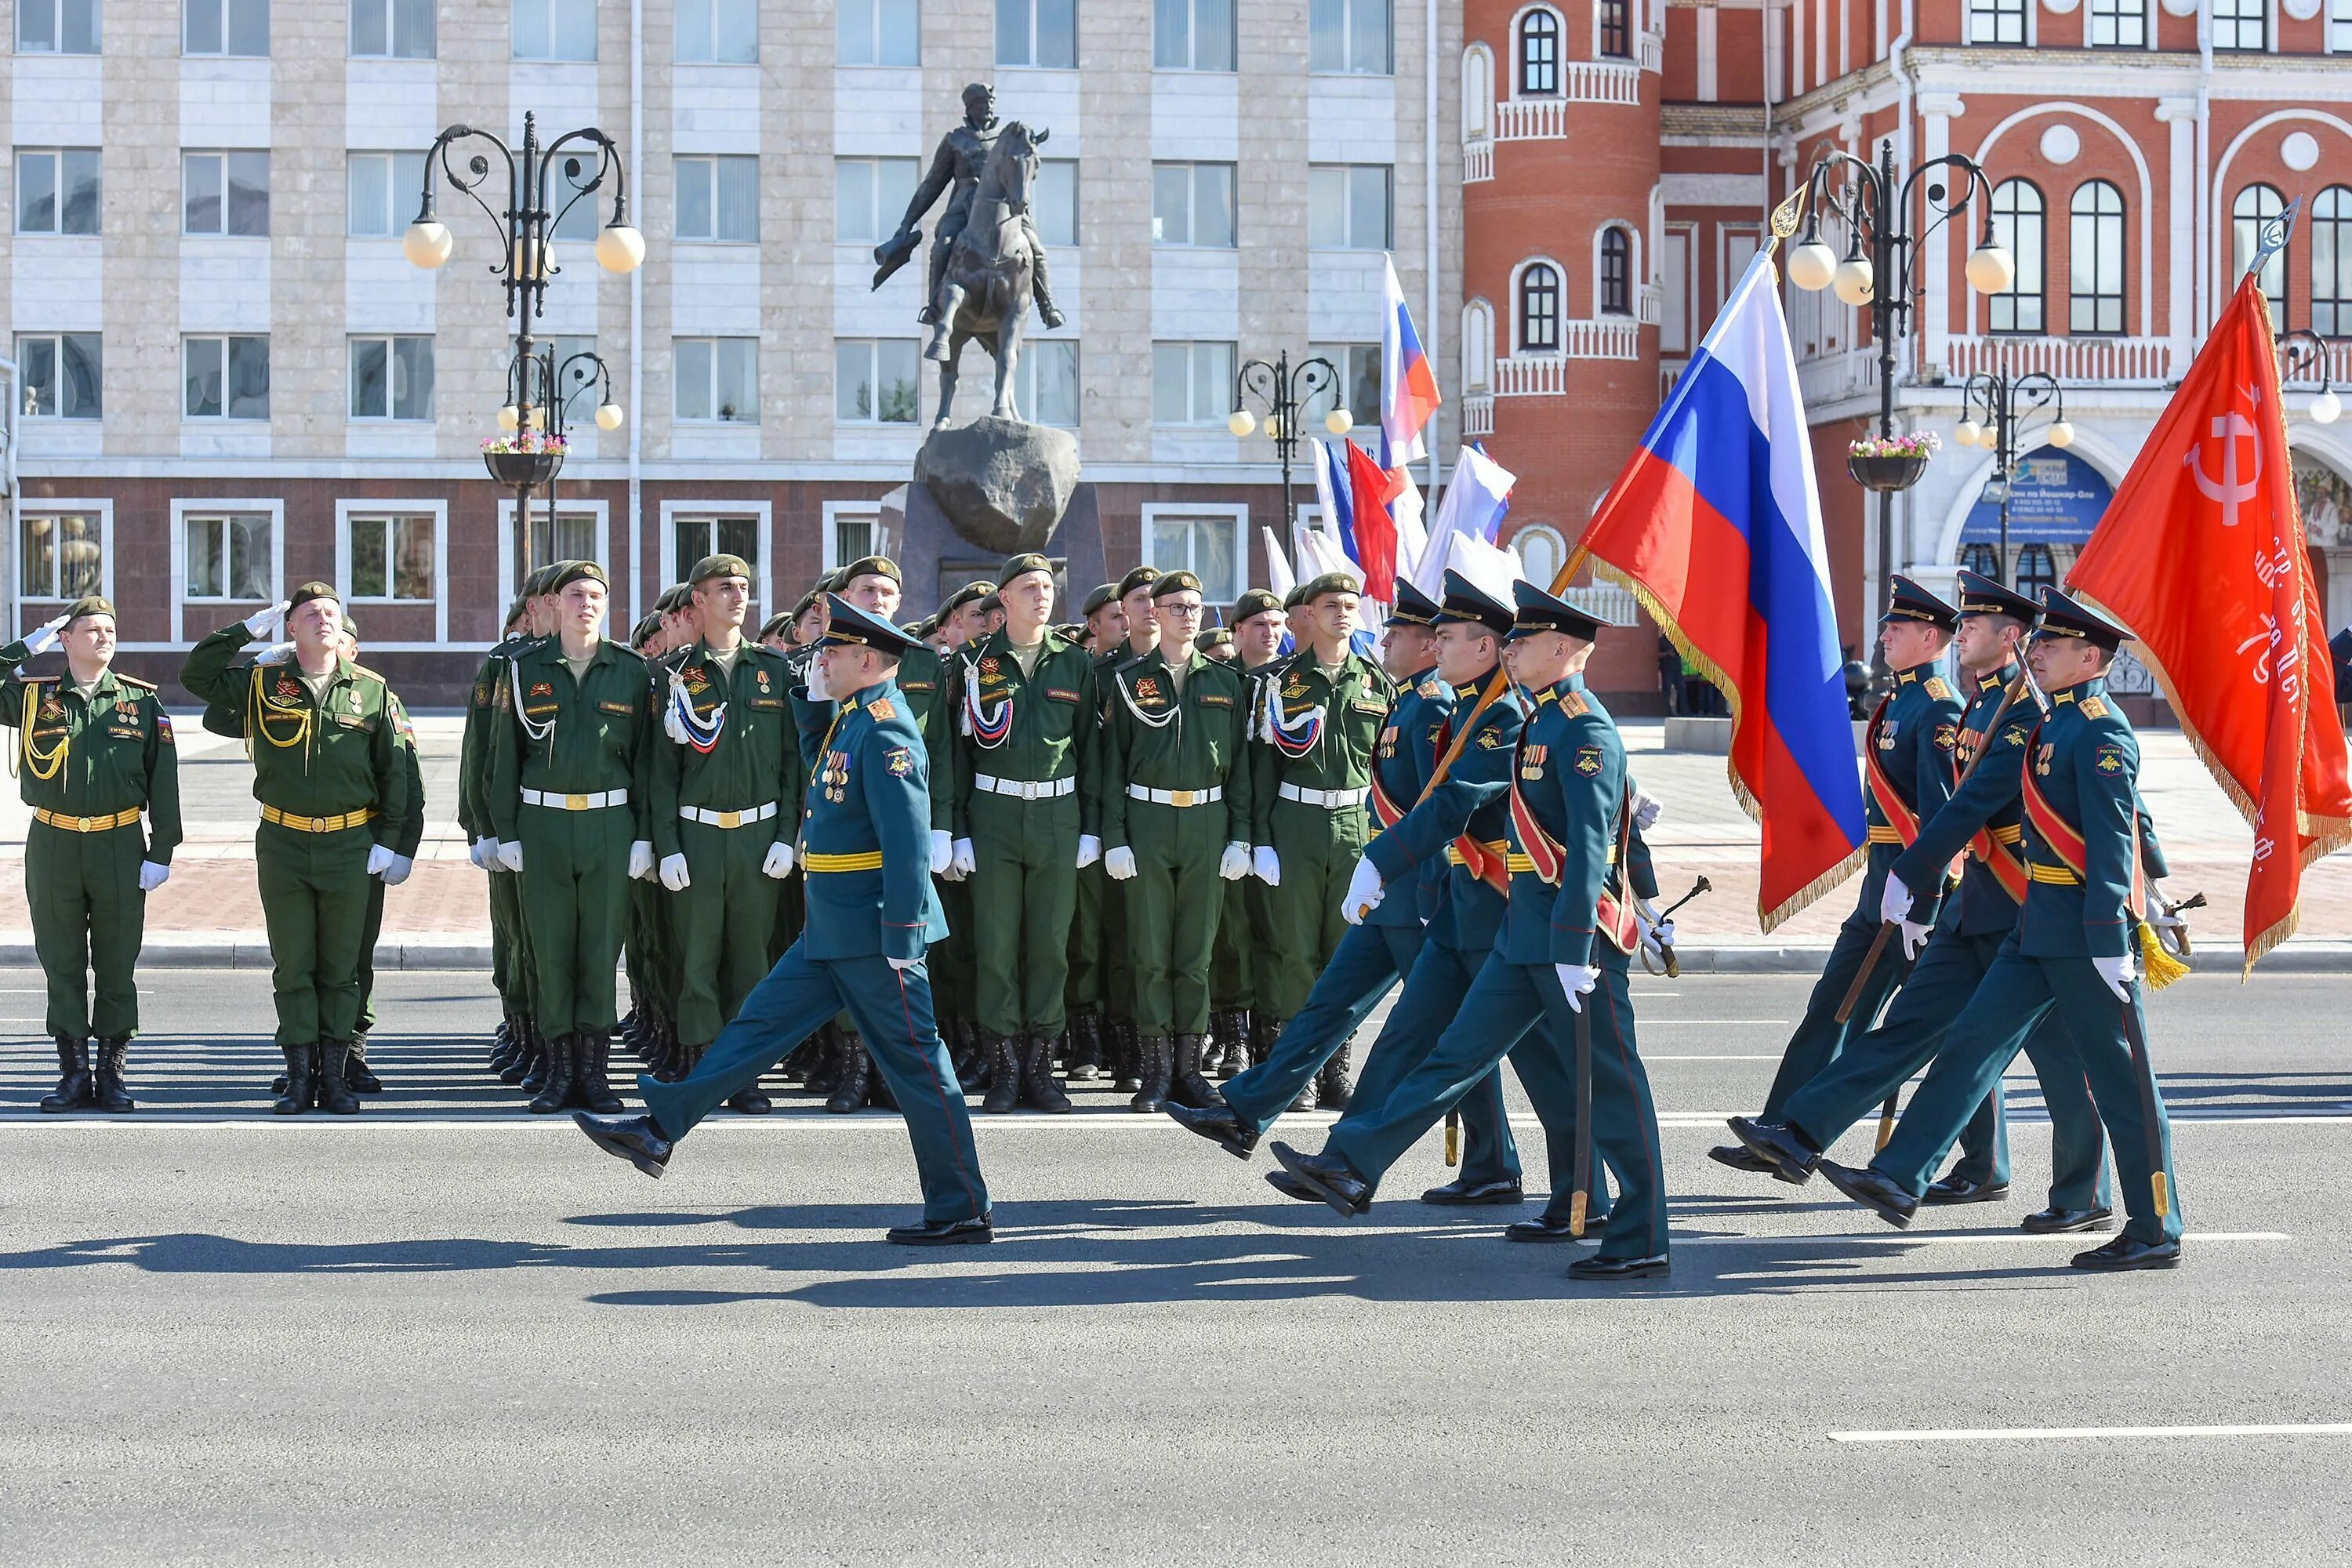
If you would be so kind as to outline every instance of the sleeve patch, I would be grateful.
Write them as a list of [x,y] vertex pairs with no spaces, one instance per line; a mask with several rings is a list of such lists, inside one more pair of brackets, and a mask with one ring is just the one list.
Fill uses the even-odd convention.
[[1596,776],[1602,771],[1603,762],[1601,750],[1597,744],[1579,747],[1573,761],[1573,766],[1578,773],[1586,776]]
[[169,744],[175,743],[172,724],[169,715],[159,711],[156,716],[156,734],[163,742]]
[[2126,767],[2124,750],[2119,744],[2100,745],[2095,763],[2095,769],[2102,773],[2111,775],[2120,774]]
[[914,761],[908,749],[903,746],[891,748],[886,752],[885,764],[887,772],[893,776],[902,778],[909,777],[914,770]]
[[1958,742],[1958,724],[1947,722],[1937,725],[1934,738],[1934,744],[1937,750],[1947,752],[1954,752]]

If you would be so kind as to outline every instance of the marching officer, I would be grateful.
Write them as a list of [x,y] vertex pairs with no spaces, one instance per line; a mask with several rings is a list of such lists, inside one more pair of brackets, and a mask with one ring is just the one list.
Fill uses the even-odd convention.
[[543,1085],[528,1108],[537,1114],[552,1113],[578,1098],[592,1109],[619,1109],[607,1079],[611,1035],[616,1021],[615,971],[628,920],[628,879],[654,868],[643,769],[656,729],[647,665],[638,655],[602,636],[607,607],[607,575],[594,562],[568,562],[550,584],[558,606],[554,637],[519,655],[509,666],[503,718],[492,733],[489,803],[502,865],[520,877],[521,913],[532,934],[537,1021],[547,1040],[549,1065]]
[[63,676],[19,677],[0,707],[0,721],[16,729],[22,799],[35,810],[26,842],[26,889],[36,947],[47,984],[46,1026],[58,1046],[60,1077],[57,1090],[38,1102],[45,1113],[92,1108],[119,1113],[135,1109],[123,1079],[129,1041],[139,1030],[135,967],[142,941],[144,896],[168,879],[173,850],[182,839],[176,753],[171,722],[152,685],[111,671],[118,635],[113,606],[103,597],[87,596],[24,638],[0,648],[0,669],[11,673],[51,647],[62,647],[67,661]]
[[1121,662],[1111,673],[1102,783],[1102,821],[1107,874],[1124,887],[1143,1083],[1130,1108],[1153,1112],[1172,1094],[1177,1104],[1202,1108],[1217,1102],[1217,1092],[1202,1075],[1202,1050],[1210,1022],[1209,968],[1223,889],[1248,875],[1251,825],[1246,694],[1240,674],[1199,652],[1196,642],[1204,606],[1198,577],[1188,570],[1162,574],[1151,587],[1160,638],[1153,651]]
[[[1514,752],[1507,842],[1511,892],[1499,937],[1453,1022],[1427,1056],[1372,1111],[1352,1107],[1318,1155],[1303,1155],[1276,1141],[1270,1147],[1293,1175],[1341,1214],[1362,1213],[1381,1173],[1508,1054],[1555,1148],[1588,1133],[1621,1185],[1595,1256],[1570,1264],[1571,1278],[1619,1280],[1668,1272],[1667,1221],[1654,1103],[1635,1046],[1628,982],[1630,952],[1641,941],[1625,874],[1633,821],[1622,746],[1612,720],[1584,685],[1582,671],[1601,622],[1525,582],[1515,583],[1514,677],[1535,699]],[[1578,1126],[1579,1081],[1590,1075],[1590,1126]]]
[[1360,584],[1349,573],[1330,573],[1304,584],[1297,592],[1311,626],[1307,642],[1263,679],[1253,802],[1256,816],[1253,871],[1271,890],[1268,900],[1274,940],[1258,986],[1264,1047],[1273,1049],[1286,1023],[1298,1011],[1345,930],[1339,903],[1369,837],[1368,798],[1374,749],[1388,715],[1394,684],[1376,662],[1351,650]]
[[[208,635],[189,653],[181,684],[207,703],[207,727],[232,726],[247,736],[262,819],[256,835],[257,876],[272,952],[278,1043],[286,1057],[288,1087],[272,1108],[279,1115],[299,1115],[313,1103],[335,1115],[358,1111],[346,1078],[361,1008],[359,960],[372,880],[394,868],[393,845],[406,810],[407,772],[389,689],[382,678],[340,652],[342,603],[330,584],[312,581],[297,587],[289,601]],[[231,669],[236,653],[282,622],[294,647],[286,663]]]
[[810,919],[807,929],[751,994],[691,1073],[675,1085],[640,1079],[647,1113],[628,1118],[574,1117],[597,1145],[656,1178],[665,1173],[677,1143],[717,1105],[749,1084],[842,1007],[850,1011],[904,1111],[925,1199],[921,1222],[890,1230],[886,1239],[904,1245],[968,1245],[992,1240],[992,1216],[962,1098],[934,1026],[923,952],[946,929],[926,865],[930,802],[922,739],[892,679],[893,669],[921,646],[888,622],[837,598],[832,602],[816,663],[820,690],[801,710],[804,754],[814,759],[801,830]]
[[[1845,919],[1765,1100],[1759,1121],[1780,1122],[1788,1099],[1831,1064],[1850,1041],[1865,1034],[1903,977],[1908,953],[1871,958],[1882,929],[1880,910],[1886,870],[1917,835],[1918,826],[1941,808],[1957,786],[1955,762],[1963,707],[1957,694],[1935,670],[1957,626],[1958,612],[1910,579],[1894,576],[1890,606],[1881,622],[1880,642],[1895,681],[1864,731],[1868,857],[1853,911]],[[1739,1143],[1712,1148],[1710,1157],[1735,1169],[1771,1174],[1776,1167]],[[1837,1016],[1851,992],[1855,999],[1843,1022]]]
[[2167,1115],[2147,1051],[2144,995],[2134,951],[2154,945],[2143,922],[2138,743],[2130,724],[2106,697],[2105,676],[2126,631],[2063,594],[2050,588],[2029,654],[2030,666],[2053,706],[2025,741],[2021,774],[2027,888],[2020,921],[1947,1036],[1947,1043],[1885,1148],[1863,1170],[1823,1159],[1818,1167],[1834,1186],[1899,1227],[1907,1225],[1942,1155],[2021,1046],[2053,1010],[2063,1019],[2115,1152],[2129,1219],[2113,1241],[2073,1257],[2074,1266],[2095,1270],[2177,1267],[2182,1229]]

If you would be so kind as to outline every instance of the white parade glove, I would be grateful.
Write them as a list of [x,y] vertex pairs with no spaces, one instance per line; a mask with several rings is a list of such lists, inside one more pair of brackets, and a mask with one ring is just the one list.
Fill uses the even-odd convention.
[[371,845],[366,862],[366,874],[373,876],[383,876],[388,871],[398,858],[389,847],[380,844]]
[[1078,840],[1075,866],[1081,870],[1100,859],[1103,852],[1100,839],[1097,836],[1082,834]]
[[289,641],[274,644],[257,656],[256,662],[261,666],[274,666],[286,663],[292,659],[296,651],[294,643]]
[[1883,888],[1881,912],[1882,922],[1899,923],[1904,921],[1915,902],[1914,895],[1902,879],[1889,873]]
[[953,841],[950,834],[943,830],[934,830],[930,836],[930,870],[933,876],[944,877],[949,873],[953,860]]
[[1255,847],[1252,852],[1252,873],[1269,887],[1278,885],[1280,878],[1280,867],[1277,853],[1272,847]]
[[29,657],[37,656],[57,644],[68,616],[62,615],[42,625],[24,639]]
[[1123,881],[1133,878],[1137,873],[1136,858],[1130,847],[1115,847],[1108,852],[1104,859],[1107,873],[1112,879]]
[[2130,999],[2129,985],[2136,977],[2130,954],[2110,956],[2095,956],[2092,960],[2095,969],[2110,990],[2123,1002],[2128,1003]]
[[631,879],[650,879],[656,870],[656,860],[653,844],[648,841],[632,841],[630,847],[626,875]]
[[138,872],[138,887],[142,893],[151,892],[161,886],[168,879],[171,873],[169,865],[142,860]]
[[1370,910],[1380,903],[1384,894],[1384,884],[1381,872],[1368,856],[1359,859],[1343,900],[1341,912],[1346,922],[1351,925],[1360,924]]
[[819,661],[812,657],[805,668],[805,692],[810,700],[816,702],[824,702],[832,700],[825,686],[823,668]]
[[271,635],[275,629],[274,641],[282,639],[284,616],[290,608],[290,601],[280,601],[275,606],[257,612],[244,622],[250,637],[257,638]]
[[394,853],[392,857],[390,865],[383,873],[383,880],[387,886],[396,886],[407,879],[413,869],[413,858]]
[[953,857],[950,868],[950,879],[961,880],[973,874],[976,869],[976,852],[973,841],[968,837],[953,839],[952,847]]
[[1675,925],[1672,920],[1655,921],[1645,919],[1643,922],[1643,944],[1646,956],[1654,963],[1663,965],[1664,958],[1664,949],[1672,945],[1675,939]]
[[673,892],[685,890],[690,884],[691,879],[686,858],[681,852],[661,858],[658,868],[659,879],[663,886]]
[[1636,792],[1634,798],[1634,825],[1637,829],[1645,832],[1655,823],[1662,812],[1662,803],[1643,793]]
[[1555,970],[1572,1013],[1582,1013],[1582,998],[1595,988],[1601,973],[1599,968],[1588,965],[1555,964]]
[[496,858],[498,865],[507,871],[519,874],[523,869],[523,847],[519,841],[494,841],[496,845]]
[[795,863],[793,846],[788,843],[778,842],[772,845],[763,859],[762,871],[769,878],[781,880],[790,877]]
[[923,961],[919,958],[906,958],[891,957],[887,960],[890,967],[895,971],[902,972],[916,967]]
[[1900,933],[1906,962],[1915,959],[1927,943],[1932,932],[1932,927],[1905,920],[1899,922]]
[[1244,842],[1231,842],[1225,847],[1220,861],[1219,873],[1222,879],[1237,880],[1246,877],[1250,868],[1250,847]]
[[468,858],[478,868],[488,871],[495,866],[499,848],[498,841],[493,837],[485,837],[475,841],[469,847]]

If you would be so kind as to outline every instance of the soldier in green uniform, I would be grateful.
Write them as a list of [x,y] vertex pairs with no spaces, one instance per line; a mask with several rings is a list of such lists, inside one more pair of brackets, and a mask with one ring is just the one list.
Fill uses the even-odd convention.
[[[1069,1045],[1066,1075],[1072,1083],[1091,1083],[1103,1075],[1106,1047],[1100,1019],[1104,994],[1104,935],[1107,877],[1100,862],[1079,872],[1071,923],[1066,1001]],[[1083,602],[1084,646],[1097,658],[1097,682],[1104,682],[1109,667],[1124,656],[1127,624],[1118,583],[1106,583],[1092,588]],[[1118,1057],[1115,1038],[1109,1055]]]
[[952,865],[972,876],[974,905],[990,912],[974,929],[978,1017],[991,1057],[991,1083],[983,1110],[1007,1112],[1022,1100],[1051,1111],[1070,1109],[1046,1058],[1051,1041],[1064,1031],[1068,936],[1078,871],[1099,859],[1098,711],[1094,661],[1079,645],[1051,630],[1055,578],[1044,556],[1019,553],[1004,563],[999,592],[1008,616],[1004,628],[959,653],[950,673],[949,706],[955,715]]
[[1203,632],[1198,640],[1201,652],[1207,658],[1231,665],[1237,661],[1232,633],[1223,627],[1215,627]]
[[[404,808],[394,826],[392,865],[370,883],[359,958],[361,1012],[352,1047],[346,1058],[346,1081],[357,1094],[381,1093],[383,1086],[367,1060],[368,1037],[376,1019],[373,998],[375,949],[382,931],[387,887],[403,884],[411,873],[425,826],[424,787],[413,726],[404,707],[395,694],[387,693],[387,710],[402,744],[401,753],[406,782]],[[346,615],[343,625],[342,654],[356,664],[362,647],[357,623]]]
[[[651,1074],[668,1082],[682,1075],[685,1070],[664,979],[668,960],[664,948],[666,895],[657,879],[633,878],[629,882],[630,923],[625,942],[623,970],[629,987],[630,1006],[617,1028],[621,1038],[639,1056]],[[668,650],[659,611],[651,609],[631,630],[629,645],[650,667]]]
[[[1115,1089],[1130,1094],[1140,1091],[1142,1061],[1138,1027],[1133,1015],[1134,980],[1130,961],[1124,889],[1110,881],[1097,866],[1091,874],[1098,877],[1100,947],[1098,994],[1102,1029],[1108,1029],[1116,1047]],[[1151,614],[1151,590],[1160,574],[1146,564],[1130,570],[1120,581],[1118,620],[1124,632],[1095,663],[1098,700],[1107,705],[1110,671],[1120,662],[1147,654],[1158,645],[1159,628]],[[1100,721],[1108,723],[1107,706]]]
[[1306,997],[1345,931],[1340,901],[1370,833],[1367,807],[1373,752],[1390,707],[1394,684],[1378,663],[1351,650],[1360,584],[1350,574],[1331,572],[1301,586],[1301,608],[1310,615],[1310,632],[1300,650],[1271,670],[1262,682],[1253,790],[1255,826],[1253,871],[1268,886],[1273,938],[1257,991],[1265,1043],[1270,1047]]
[[[1266,1058],[1269,1052],[1256,1036],[1255,1018],[1258,980],[1274,939],[1267,900],[1271,889],[1253,876],[1225,886],[1225,909],[1220,921],[1213,970],[1213,1037],[1224,1050],[1217,1075],[1228,1080]],[[1252,589],[1240,595],[1231,613],[1236,669],[1244,676],[1245,698],[1252,716],[1262,712],[1261,678],[1277,659],[1286,624],[1281,597],[1265,589]]]
[[[388,688],[380,675],[351,662],[339,649],[342,605],[331,586],[313,581],[298,587],[286,604],[212,633],[195,646],[182,669],[182,685],[208,704],[207,723],[235,724],[247,738],[262,817],[256,837],[257,874],[272,953],[278,1043],[286,1056],[288,1086],[272,1109],[278,1114],[299,1114],[313,1102],[335,1115],[359,1110],[345,1079],[360,1014],[359,960],[371,881],[394,865],[394,842],[406,810],[407,768]],[[295,647],[284,665],[231,669],[236,655],[281,618]]]
[[144,896],[168,879],[172,854],[182,837],[176,754],[172,727],[153,686],[111,671],[118,635],[113,606],[101,596],[79,599],[29,636],[0,648],[0,669],[10,673],[51,647],[62,646],[67,662],[63,676],[20,677],[0,702],[0,721],[16,729],[22,797],[36,814],[26,831],[25,876],[36,951],[47,981],[46,1026],[58,1047],[61,1080],[38,1109],[55,1113],[90,1107],[119,1113],[135,1109],[123,1079],[129,1041],[139,1029],[135,968],[142,939]]
[[[950,928],[948,936],[931,946],[929,961],[939,1026],[961,1077],[980,1058],[975,1034],[974,1004],[975,977],[971,931],[975,918],[968,882],[937,872],[939,892]],[[961,587],[940,605],[926,651],[942,660],[981,631],[983,616],[981,606],[996,593],[994,582],[978,579]],[[939,706],[938,677],[918,673],[917,680],[933,682],[926,689],[909,695],[910,702],[919,697],[925,701],[918,721],[927,724]]]
[[489,801],[503,865],[520,876],[522,913],[532,932],[538,1021],[548,1040],[550,1065],[544,1085],[528,1107],[536,1114],[553,1113],[577,1097],[593,1110],[620,1106],[606,1079],[611,1034],[616,1020],[615,973],[628,916],[627,879],[652,868],[655,858],[646,822],[645,755],[656,735],[647,665],[635,653],[603,637],[607,605],[605,574],[595,563],[572,562],[551,583],[559,605],[555,636],[516,658],[509,666],[503,720],[493,731]]
[[546,1052],[533,1013],[530,934],[520,917],[519,881],[499,863],[497,839],[488,805],[489,736],[505,711],[496,705],[497,694],[507,686],[507,667],[517,655],[543,639],[552,629],[553,605],[546,587],[562,563],[553,563],[530,572],[507,622],[508,636],[488,655],[473,684],[462,734],[458,776],[460,821],[469,839],[469,858],[488,874],[494,983],[503,1001],[502,1043],[489,1063],[502,1083],[520,1084],[543,1072]]
[[1245,684],[1238,672],[1200,652],[1195,645],[1203,610],[1199,578],[1188,570],[1160,575],[1151,590],[1160,638],[1154,651],[1120,662],[1110,673],[1101,793],[1105,871],[1125,887],[1131,964],[1136,981],[1133,1008],[1143,1054],[1142,1084],[1130,1107],[1140,1113],[1157,1111],[1172,1092],[1177,1104],[1198,1108],[1217,1102],[1217,1094],[1202,1074],[1202,1051],[1210,1019],[1209,969],[1224,882],[1238,881],[1249,873],[1252,822]]

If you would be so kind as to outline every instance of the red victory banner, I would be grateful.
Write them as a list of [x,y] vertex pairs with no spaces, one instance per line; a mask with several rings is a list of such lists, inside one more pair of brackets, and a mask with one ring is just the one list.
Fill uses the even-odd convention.
[[2295,931],[2301,870],[2312,861],[2352,839],[2352,784],[2343,727],[2330,696],[2326,633],[2298,515],[2269,306],[2254,280],[2258,264],[2240,285],[2068,576],[2068,587],[2129,627],[2202,761],[2255,831],[2244,912],[2244,970]]

